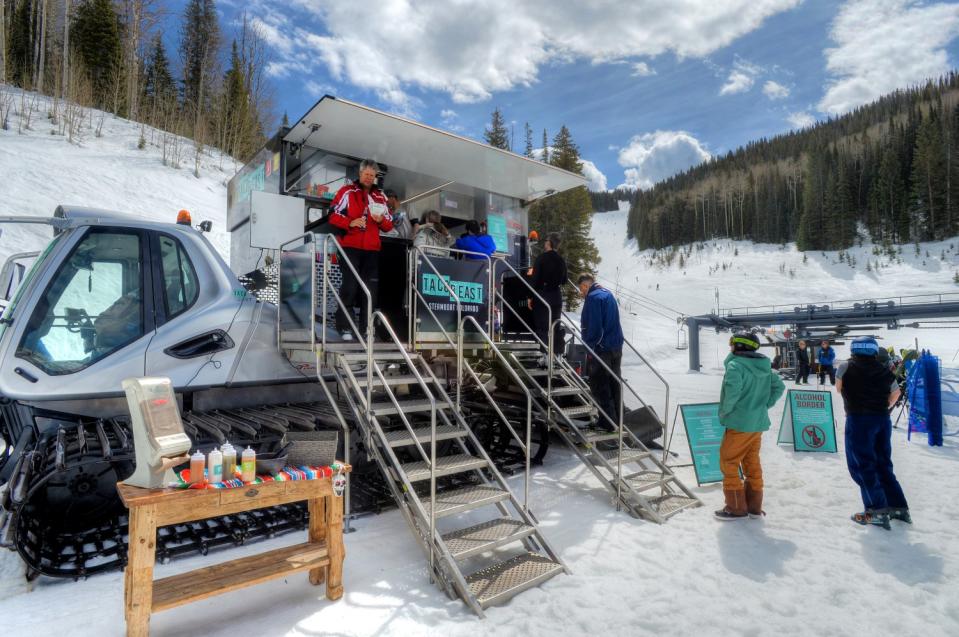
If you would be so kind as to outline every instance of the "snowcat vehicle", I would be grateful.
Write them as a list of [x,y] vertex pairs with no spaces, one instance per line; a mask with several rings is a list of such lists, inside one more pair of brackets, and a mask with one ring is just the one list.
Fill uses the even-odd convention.
[[[699,502],[647,444],[663,433],[663,421],[627,382],[621,385],[641,408],[608,415],[599,410],[583,378],[564,355],[567,345],[536,338],[526,300],[539,298],[529,283],[528,206],[542,197],[585,185],[580,175],[328,95],[291,126],[282,128],[229,183],[227,223],[231,238],[229,266],[201,232],[187,225],[142,220],[117,213],[60,206],[51,219],[5,218],[9,222],[47,223],[54,237],[16,287],[0,322],[0,432],[6,445],[0,458],[4,545],[17,549],[32,574],[77,578],[125,565],[126,518],[114,485],[133,472],[133,442],[121,380],[139,376],[171,377],[188,435],[201,451],[226,442],[266,451],[280,447],[287,432],[332,428],[342,432],[341,457],[354,466],[345,504],[349,516],[397,505],[429,560],[431,577],[448,594],[462,598],[476,613],[567,570],[540,530],[529,497],[529,467],[542,461],[553,433],[600,479],[617,507],[658,522]],[[355,329],[360,317],[350,311],[355,339],[345,341],[332,327],[344,268],[354,268],[328,222],[333,193],[352,178],[364,157],[380,164],[379,185],[397,191],[410,218],[435,209],[455,235],[469,219],[485,222],[498,248],[492,257],[436,248],[413,248],[409,239],[382,237],[378,305],[363,283],[368,332]],[[304,509],[291,506],[161,528],[156,553],[162,559],[304,528]],[[550,319],[566,327],[571,345],[584,352],[576,322],[564,314]],[[523,494],[514,493],[503,474],[525,470]],[[630,343],[630,353],[649,364]]]

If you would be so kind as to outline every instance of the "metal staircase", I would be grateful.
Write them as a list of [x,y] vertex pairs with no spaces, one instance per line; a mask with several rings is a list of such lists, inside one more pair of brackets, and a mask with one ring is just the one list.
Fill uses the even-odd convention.
[[[503,309],[512,312],[530,333],[532,341],[496,344],[497,351],[508,353],[510,367],[519,372],[523,379],[519,388],[531,396],[538,414],[610,492],[617,509],[624,507],[635,517],[644,517],[660,524],[679,511],[701,505],[701,501],[685,486],[665,463],[665,452],[661,458],[650,449],[624,425],[624,395],[627,390],[646,408],[646,403],[632,387],[600,361],[620,390],[619,414],[607,414],[600,409],[586,383],[565,358],[553,350],[554,325],[562,323],[593,357],[599,358],[582,340],[577,326],[565,313],[554,319],[550,315],[549,343],[543,342],[496,288]],[[502,271],[510,271],[526,285],[531,296],[546,304],[540,296],[510,264],[503,262]],[[628,341],[627,345],[645,364],[650,364]],[[547,351],[546,364],[542,364],[542,350]],[[668,403],[668,384],[657,371],[657,375],[666,386]],[[664,422],[656,415],[657,420],[665,432]]]
[[[311,290],[322,300],[313,308],[310,332],[286,330],[277,335],[282,347],[290,351],[309,349],[316,356],[316,371],[330,370],[366,441],[366,449],[382,471],[394,499],[429,561],[431,578],[450,596],[458,596],[477,614],[547,580],[568,569],[542,535],[528,506],[528,472],[525,498],[520,503],[471,430],[455,402],[420,353],[408,352],[384,315],[367,304],[369,330],[365,340],[349,343],[326,343],[327,295],[343,306],[327,275],[328,254],[338,254],[340,267],[354,268],[336,242],[324,239],[318,285],[316,267],[310,277]],[[309,234],[300,250],[309,254],[302,264],[316,264],[316,246]],[[386,343],[373,343],[373,333],[378,325],[389,337]],[[322,375],[318,377],[332,404],[337,403]],[[322,326],[322,339],[315,338],[317,322]],[[370,294],[361,280],[360,285],[369,300]],[[360,333],[350,318],[354,333]]]

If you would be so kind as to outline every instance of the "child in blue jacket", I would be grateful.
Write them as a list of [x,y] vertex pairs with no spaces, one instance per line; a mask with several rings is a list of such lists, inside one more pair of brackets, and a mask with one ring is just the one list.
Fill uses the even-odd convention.
[[825,385],[825,378],[828,374],[832,386],[836,386],[836,370],[834,364],[836,355],[834,350],[827,340],[823,340],[817,358],[819,365],[819,384]]

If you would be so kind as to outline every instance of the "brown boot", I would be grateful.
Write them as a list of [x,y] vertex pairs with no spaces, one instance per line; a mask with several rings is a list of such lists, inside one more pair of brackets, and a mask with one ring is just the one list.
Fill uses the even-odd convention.
[[761,518],[767,514],[762,510],[763,497],[763,490],[752,488],[747,480],[745,487],[745,499],[747,512],[750,518]]
[[745,494],[745,490],[730,490],[724,489],[724,493],[726,505],[723,509],[715,511],[714,515],[718,519],[724,521],[742,519],[747,519],[747,514]]

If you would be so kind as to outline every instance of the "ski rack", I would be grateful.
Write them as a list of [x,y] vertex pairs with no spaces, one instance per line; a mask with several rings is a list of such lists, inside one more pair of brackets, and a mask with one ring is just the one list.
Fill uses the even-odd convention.
[[[323,381],[322,370],[329,368],[365,439],[367,451],[380,468],[397,505],[429,561],[430,578],[450,596],[458,596],[480,617],[485,609],[569,570],[541,533],[528,505],[528,482],[522,506],[462,416],[459,383],[455,404],[420,353],[408,351],[382,312],[373,311],[371,294],[340,245],[329,235],[322,240],[321,281],[316,282],[316,243],[311,233],[280,246],[281,276],[286,245],[302,241],[311,266],[313,305],[310,335],[278,333],[278,342],[286,351],[310,349],[315,357],[317,376],[331,404],[335,404],[330,387]],[[336,255],[340,267],[350,268],[366,298],[367,331],[363,340],[347,343],[326,342],[327,298],[332,297],[340,308],[346,309],[329,275],[330,255]],[[436,520],[494,505],[500,517],[445,531],[438,529]],[[459,487],[437,494],[437,479],[459,480]],[[390,337],[385,343],[374,343],[373,335],[377,325]],[[528,442],[533,402],[529,402],[527,418],[527,443],[524,449],[529,464]],[[398,396],[399,387],[418,395],[413,399]],[[344,311],[352,330],[360,334],[349,311]],[[316,323],[316,307],[320,306],[321,325]],[[317,343],[316,328],[320,326],[322,338]],[[346,426],[342,412],[337,412],[342,424]]]

